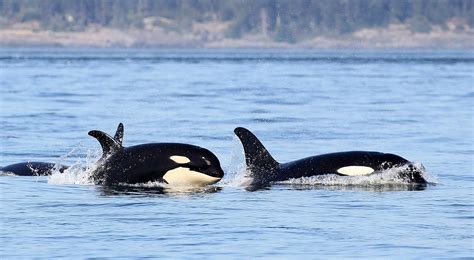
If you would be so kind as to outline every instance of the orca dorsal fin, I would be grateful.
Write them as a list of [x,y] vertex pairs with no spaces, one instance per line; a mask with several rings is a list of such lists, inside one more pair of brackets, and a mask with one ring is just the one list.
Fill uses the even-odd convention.
[[98,130],[92,130],[88,132],[89,135],[97,139],[99,142],[101,146],[103,151],[102,158],[104,158],[122,149],[122,146],[120,142],[112,137],[106,133]]
[[[279,164],[270,154],[264,146],[254,134],[248,130],[242,127],[239,127],[234,130],[234,132],[240,140],[243,146],[245,154],[246,163],[247,167],[251,170],[252,174],[256,175],[265,173],[268,174],[272,174],[277,168]],[[253,176],[256,177],[264,177],[262,176]]]
[[116,132],[113,139],[117,141],[121,146],[123,145],[124,129],[124,127],[122,123],[119,123],[118,127],[117,128]]

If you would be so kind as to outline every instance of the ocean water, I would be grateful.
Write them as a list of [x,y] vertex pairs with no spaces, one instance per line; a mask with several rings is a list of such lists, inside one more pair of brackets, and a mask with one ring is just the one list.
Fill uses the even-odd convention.
[[[470,51],[427,51],[423,50],[367,51],[274,50],[88,49],[16,49],[2,48],[0,54],[0,165],[37,160],[63,163],[74,166],[70,172],[46,177],[0,176],[0,258],[80,258],[111,257],[134,258],[282,258],[474,258],[474,125],[473,111],[474,89],[474,53]],[[215,185],[198,189],[161,187],[156,185],[126,187],[115,189],[90,184],[80,168],[93,166],[100,154],[100,145],[86,133],[93,128],[113,133],[119,121],[125,124],[125,146],[151,142],[183,142],[207,147],[219,157],[226,173],[225,179]],[[247,191],[242,148],[232,131],[239,125],[252,130],[278,161],[285,162],[317,154],[351,150],[370,150],[395,153],[425,166],[432,184],[422,189],[364,181],[357,178],[335,181],[331,179],[306,179],[276,184],[264,190]]]

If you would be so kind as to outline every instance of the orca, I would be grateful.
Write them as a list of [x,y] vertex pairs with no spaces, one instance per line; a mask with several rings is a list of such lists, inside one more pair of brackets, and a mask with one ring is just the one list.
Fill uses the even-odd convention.
[[[43,162],[32,162],[28,161],[26,162],[22,162],[9,165],[4,167],[0,167],[0,171],[9,174],[20,176],[48,176],[52,174],[57,168],[61,174],[70,167],[66,165],[56,165],[55,163]],[[119,124],[115,134],[114,139],[118,142],[122,143],[123,137],[123,124]]]
[[99,159],[97,168],[92,173],[92,180],[97,184],[108,185],[131,184],[144,183],[158,181],[173,185],[196,186],[201,186],[215,183],[221,180],[224,174],[217,157],[210,151],[201,147],[188,144],[176,143],[149,143],[126,147],[122,147],[123,137],[123,124],[120,123],[114,138],[103,132],[98,130],[89,131],[89,135],[97,139],[102,147],[103,153],[101,159]]
[[0,171],[7,173],[9,173],[20,176],[44,176],[51,175],[53,171],[57,168],[61,173],[68,168],[68,166],[62,165],[57,165],[53,163],[43,162],[22,162],[20,163],[12,164],[4,167],[0,167]]
[[247,169],[253,179],[251,186],[256,187],[268,185],[273,182],[282,181],[304,177],[332,174],[342,176],[362,176],[380,173],[385,170],[396,167],[405,166],[406,170],[400,171],[397,176],[405,183],[416,184],[424,184],[428,183],[422,173],[424,167],[415,167],[413,163],[400,156],[394,154],[368,151],[349,151],[318,155],[286,163],[281,163],[277,162],[254,134],[247,129],[239,127],[233,131],[240,140],[243,146]]

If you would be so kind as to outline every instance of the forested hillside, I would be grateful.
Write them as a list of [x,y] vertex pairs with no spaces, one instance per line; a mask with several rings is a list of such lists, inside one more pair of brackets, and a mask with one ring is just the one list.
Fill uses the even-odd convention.
[[3,26],[16,22],[39,21],[43,29],[59,31],[80,31],[91,25],[118,28],[143,28],[148,22],[171,31],[181,32],[191,30],[194,22],[222,22],[228,24],[225,32],[228,37],[237,38],[245,34],[258,33],[267,34],[277,41],[294,41],[325,34],[346,34],[362,28],[383,27],[393,23],[401,23],[408,24],[410,29],[417,32],[427,32],[435,25],[445,26],[450,19],[458,19],[461,31],[463,23],[474,28],[474,0],[305,0],[232,0],[228,1],[210,0],[76,0],[0,0],[0,8],[1,22]]
[[173,46],[242,47],[263,46],[350,47],[422,47],[426,46],[471,47],[474,40],[474,0],[213,0],[34,0],[0,0],[0,45],[49,45],[134,46]]

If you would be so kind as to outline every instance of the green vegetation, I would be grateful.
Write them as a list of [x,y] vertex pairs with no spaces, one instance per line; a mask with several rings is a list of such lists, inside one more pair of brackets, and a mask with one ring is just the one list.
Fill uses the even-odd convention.
[[[0,0],[0,23],[4,26],[20,22],[39,21],[42,29],[61,31],[80,31],[92,25],[125,29],[136,28],[144,28],[146,17],[158,17],[163,19],[153,20],[154,25],[177,32],[184,32],[191,30],[193,23],[222,22],[228,23],[226,37],[239,38],[247,34],[262,34],[267,35],[278,41],[294,42],[319,35],[338,35],[350,33],[362,28],[383,27],[393,23],[401,23],[409,25],[410,29],[417,32],[429,32],[433,26],[438,25],[444,28],[449,20],[455,18],[461,23],[474,28],[474,0],[306,0],[134,0]],[[164,20],[172,23],[159,22]]]

